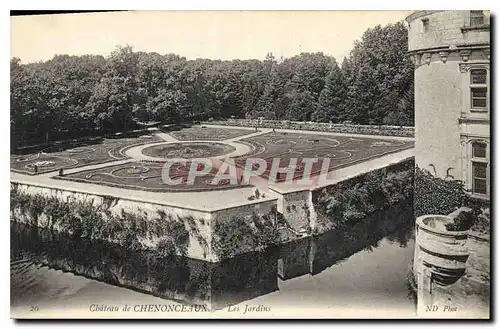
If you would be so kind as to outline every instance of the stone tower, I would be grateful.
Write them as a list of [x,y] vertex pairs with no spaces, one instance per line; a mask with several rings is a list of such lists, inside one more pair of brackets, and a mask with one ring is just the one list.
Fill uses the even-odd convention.
[[490,11],[418,11],[405,18],[409,25],[409,53],[415,65],[415,159],[418,166],[429,171],[439,177],[462,180],[475,197],[489,199],[490,191],[490,62]]

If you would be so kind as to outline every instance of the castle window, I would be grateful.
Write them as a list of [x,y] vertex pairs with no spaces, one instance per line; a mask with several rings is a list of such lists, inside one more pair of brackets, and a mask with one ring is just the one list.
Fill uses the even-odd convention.
[[471,84],[486,84],[487,82],[487,73],[485,69],[474,69],[472,70],[471,71]]
[[473,145],[473,157],[476,158],[486,158],[486,145],[485,143],[481,143],[475,142]]
[[470,26],[479,26],[484,25],[484,16],[483,11],[479,10],[474,10],[470,11]]
[[487,193],[487,164],[483,163],[475,162],[473,162],[473,193],[476,194],[482,194],[486,195]]
[[470,72],[470,77],[471,99],[471,109],[486,109],[488,106],[488,94],[487,77],[487,73],[486,69],[472,69]]
[[487,195],[489,186],[488,171],[487,143],[482,142],[473,142],[472,145],[472,193],[474,194]]
[[422,32],[424,33],[428,32],[429,28],[429,19],[427,18],[425,18],[421,20],[422,22]]

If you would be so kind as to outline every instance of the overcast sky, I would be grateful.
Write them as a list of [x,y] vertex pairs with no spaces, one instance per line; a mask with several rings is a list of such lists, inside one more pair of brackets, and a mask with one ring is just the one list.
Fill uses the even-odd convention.
[[225,12],[203,11],[184,12],[150,11],[129,12],[24,16],[11,17],[11,56],[20,58],[25,63],[50,59],[56,54],[97,54],[108,55],[116,46],[129,44],[137,51],[156,52],[161,54],[175,53],[190,59],[200,58],[221,59],[264,59],[267,52],[272,52],[277,57],[291,57],[302,52],[321,52],[334,56],[339,62],[351,51],[354,41],[360,38],[365,30],[379,24],[384,25],[402,20],[411,12],[405,11],[293,11],[283,12],[269,11]]

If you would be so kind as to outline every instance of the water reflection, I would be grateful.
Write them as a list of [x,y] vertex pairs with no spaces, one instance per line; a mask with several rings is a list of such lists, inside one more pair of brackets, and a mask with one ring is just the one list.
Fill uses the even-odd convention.
[[363,250],[371,250],[378,247],[380,240],[384,238],[397,243],[402,247],[406,246],[409,240],[413,238],[413,208],[408,205],[398,205],[390,210],[377,212],[368,216],[360,222],[348,224],[317,237],[303,241],[295,242],[281,247],[278,263],[278,274],[283,281],[306,274],[315,275],[332,266],[347,259],[352,255]]
[[356,224],[349,224],[317,237],[300,240],[260,253],[251,253],[215,264],[187,258],[175,257],[160,258],[151,253],[126,251],[104,242],[76,240],[66,235],[29,227],[21,224],[11,223],[11,303],[19,303],[33,294],[37,294],[37,288],[33,286],[33,280],[24,280],[23,276],[27,270],[27,264],[44,264],[52,268],[70,272],[114,285],[121,286],[163,298],[192,304],[205,305],[213,310],[219,309],[264,295],[278,290],[278,279],[286,280],[305,275],[315,275],[347,259],[352,255],[362,250],[377,248],[379,241],[384,238],[404,246],[413,238],[413,208],[408,205],[399,205],[393,209],[375,213]]

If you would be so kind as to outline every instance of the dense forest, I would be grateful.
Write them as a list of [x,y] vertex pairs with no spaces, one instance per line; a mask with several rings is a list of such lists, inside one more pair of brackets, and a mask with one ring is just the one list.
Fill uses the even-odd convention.
[[87,55],[81,56],[58,55],[46,62],[23,64],[16,58],[11,59],[11,138],[18,145],[138,129],[138,123],[155,121],[166,123],[225,118],[265,117],[271,119],[328,122],[338,123],[348,121],[361,124],[413,125],[413,67],[406,55],[407,43],[407,27],[401,22],[382,27],[378,26],[367,30],[341,64],[335,58],[319,53],[303,53],[291,58],[277,59],[270,52],[264,60],[235,60],[229,61],[202,59],[189,60],[174,54],[161,55],[156,53],[134,52],[130,46],[119,47],[108,56]]

